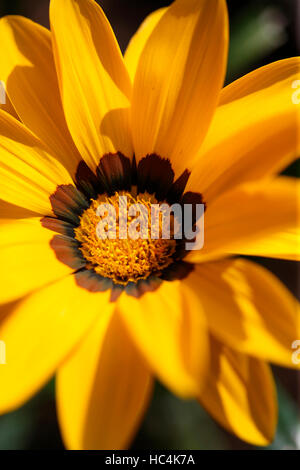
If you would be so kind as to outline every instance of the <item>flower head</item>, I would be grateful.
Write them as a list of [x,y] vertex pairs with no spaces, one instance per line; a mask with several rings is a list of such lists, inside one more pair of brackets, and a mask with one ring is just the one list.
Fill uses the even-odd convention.
[[[56,372],[58,415],[67,448],[116,449],[127,447],[150,399],[152,377],[156,377],[179,396],[197,398],[224,427],[253,444],[264,445],[272,440],[276,425],[276,399],[268,361],[293,368],[291,344],[300,334],[297,301],[274,276],[260,266],[236,255],[266,256],[298,260],[297,197],[299,186],[294,179],[276,175],[300,154],[298,108],[292,100],[292,85],[300,75],[300,58],[290,58],[259,69],[224,88],[228,43],[228,20],[225,0],[175,0],[170,7],[152,13],[133,37],[123,58],[109,23],[100,7],[93,0],[50,0],[50,31],[22,17],[5,17],[0,20],[0,37],[3,50],[0,61],[0,78],[6,82],[9,101],[0,112],[0,251],[1,255],[0,338],[7,345],[7,364],[0,368],[0,411],[5,412],[22,404]],[[128,214],[136,204],[143,204],[147,220],[153,206],[190,205],[194,215],[197,204],[205,205],[205,240],[203,249],[187,251],[184,238],[176,238],[176,216],[172,218],[171,238],[162,237],[163,223],[159,218],[157,237],[153,237],[147,221],[144,238],[128,239],[119,236],[123,226],[127,230],[133,219],[123,220],[118,197],[122,196]],[[100,218],[98,208],[101,203],[113,207],[106,224],[119,237],[103,239],[96,234]],[[192,215],[193,229],[200,221]]]

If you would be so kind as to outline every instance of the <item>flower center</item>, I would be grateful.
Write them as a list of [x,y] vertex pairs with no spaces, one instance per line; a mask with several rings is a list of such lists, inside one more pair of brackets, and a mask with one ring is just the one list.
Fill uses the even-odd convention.
[[[155,198],[146,193],[134,195],[126,191],[122,191],[111,196],[100,195],[97,199],[92,199],[90,206],[82,214],[79,225],[75,230],[75,237],[80,243],[80,249],[87,262],[87,267],[94,270],[98,274],[104,277],[112,279],[117,284],[125,285],[129,282],[137,282],[148,277],[153,274],[157,274],[174,262],[173,256],[176,249],[176,242],[173,236],[174,230],[170,222],[170,238],[162,238],[164,219],[159,215],[155,219],[157,223],[153,227],[153,205],[159,204]],[[99,222],[105,228],[106,238],[99,235]],[[137,204],[142,206],[142,211],[136,211]],[[100,207],[104,208],[100,215],[99,211]],[[131,215],[135,210],[137,215]],[[132,233],[137,235],[132,238]],[[152,235],[156,230],[156,236]]]

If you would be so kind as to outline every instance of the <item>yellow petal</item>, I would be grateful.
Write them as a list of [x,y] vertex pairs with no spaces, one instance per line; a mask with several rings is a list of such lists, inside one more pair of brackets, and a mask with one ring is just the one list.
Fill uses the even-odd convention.
[[202,312],[187,298],[182,295],[179,281],[163,282],[156,291],[144,293],[141,297],[137,298],[125,294],[121,296],[118,302],[118,309],[132,337],[148,362],[153,371],[158,377],[163,382],[177,394],[184,397],[196,396],[205,377],[205,372],[208,365],[208,343],[206,325],[204,321]]
[[206,386],[199,399],[208,412],[225,428],[242,439],[254,445],[267,446],[273,439],[276,428],[277,418],[277,411],[276,392],[270,368],[266,363],[237,352],[219,342],[211,336],[211,367]]
[[79,154],[70,136],[65,119],[60,96],[57,77],[52,50],[51,35],[48,30],[26,18],[15,16],[9,16],[0,19],[0,41],[2,45],[2,53],[0,59],[0,77],[5,81],[7,92],[22,122],[48,146],[53,156],[57,157],[73,174],[80,159]]
[[246,245],[241,249],[241,255],[258,256],[275,258],[296,261],[300,261],[300,228],[298,228],[287,230],[260,239],[252,243]]
[[103,315],[91,329],[89,334],[72,355],[59,369],[57,377],[57,399],[59,420],[65,443],[67,448],[79,450],[112,449],[125,449],[131,440],[142,417],[149,398],[149,393],[151,389],[151,378],[148,369],[116,316],[110,317]]
[[53,34],[53,44],[60,84],[63,104],[68,125],[75,144],[83,157],[93,170],[97,166],[101,157],[106,153],[119,151],[129,157],[132,155],[132,146],[129,128],[129,102],[131,95],[131,83],[117,42],[109,24],[101,8],[93,0],[51,0],[50,9],[51,30]]
[[300,144],[299,133],[300,129],[299,108],[293,101],[293,94],[296,90],[291,87],[294,81],[300,78],[300,58],[292,58],[273,63],[257,70],[243,77],[227,87],[222,91],[220,103],[202,147],[188,184],[188,190],[196,190],[204,194],[204,199],[208,202],[234,186],[242,183],[278,173],[300,154]]
[[72,250],[63,236],[57,235],[55,243],[57,247],[60,242],[60,253],[67,255],[74,262],[68,266],[57,259],[55,251],[51,246],[52,245],[54,232],[42,227],[39,217],[18,220],[14,219],[8,220],[0,220],[0,283],[1,287],[0,294],[0,303],[10,302],[61,278],[82,267],[80,259],[73,255]]
[[132,112],[132,121],[134,149],[138,161],[149,153],[156,153],[171,160],[178,174],[189,167],[206,133],[219,98],[219,93],[223,84],[227,55],[228,31],[226,2],[222,0],[176,0],[166,11],[154,29],[141,54],[134,81]]
[[35,213],[31,211],[15,205],[9,203],[0,199],[0,217],[5,219],[18,218],[22,218],[33,217],[37,215]]
[[[191,251],[187,258],[188,261],[201,262],[230,254],[250,254],[264,256],[270,254],[275,257],[282,257],[285,253],[293,255],[296,259],[299,255],[299,248],[296,243],[290,244],[291,236],[281,236],[291,230],[295,230],[299,225],[299,210],[300,184],[298,179],[278,176],[275,180],[244,184],[223,195],[208,205],[204,220],[205,240],[203,249]],[[271,244],[272,236],[275,243]],[[290,252],[294,247],[295,253]]]
[[135,75],[140,58],[142,52],[148,40],[156,26],[168,8],[161,8],[148,15],[142,23],[135,34],[131,39],[128,45],[124,55],[125,64],[130,75],[132,82],[134,81]]
[[44,148],[41,142],[22,124],[4,111],[0,110],[0,126],[1,130],[0,141],[0,198],[8,202],[25,208],[40,214],[47,215],[53,215],[51,205],[49,200],[49,196],[54,193],[58,185],[72,183],[72,179],[66,169],[54,158],[50,156]]
[[193,297],[196,308],[203,309],[210,331],[224,343],[243,353],[255,356],[264,360],[288,367],[296,367],[292,360],[292,344],[300,335],[300,316],[299,304],[281,282],[267,270],[252,262],[242,259],[222,261],[195,266],[194,271],[182,283],[188,294]]
[[98,314],[103,314],[112,306],[109,302],[109,293],[92,293],[77,286],[74,276],[68,276],[62,280],[34,293],[26,298],[12,304],[5,305],[0,308],[0,339],[6,343],[6,365],[0,366],[0,413],[7,412],[21,405],[35,393],[54,374],[55,370],[87,331]]

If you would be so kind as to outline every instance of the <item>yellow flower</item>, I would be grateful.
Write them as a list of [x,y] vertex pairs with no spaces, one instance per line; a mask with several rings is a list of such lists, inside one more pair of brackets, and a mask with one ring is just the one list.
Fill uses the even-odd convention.
[[[263,446],[272,440],[276,424],[276,400],[269,362],[293,368],[291,343],[300,337],[297,302],[278,279],[261,267],[237,255],[255,255],[294,260],[299,259],[299,229],[297,225],[297,181],[277,175],[300,153],[298,107],[292,100],[294,81],[300,78],[300,58],[292,58],[264,66],[223,89],[228,43],[228,20],[225,0],[180,0],[148,17],[131,41],[123,59],[110,25],[100,7],[91,0],[51,0],[50,12],[51,32],[23,17],[4,17],[0,23],[0,77],[6,84],[9,100],[0,112],[0,196],[1,200],[0,269],[0,340],[6,344],[6,365],[0,365],[0,412],[7,412],[24,403],[57,372],[58,418],[66,446],[77,449],[118,449],[128,446],[149,402],[153,375],[182,398],[197,398],[220,424],[246,441]],[[94,201],[111,198],[119,191],[146,200],[150,193],[155,200],[205,202],[205,248],[189,252],[149,240],[151,250],[140,240],[126,252],[123,244],[99,246],[88,238],[95,226]]]

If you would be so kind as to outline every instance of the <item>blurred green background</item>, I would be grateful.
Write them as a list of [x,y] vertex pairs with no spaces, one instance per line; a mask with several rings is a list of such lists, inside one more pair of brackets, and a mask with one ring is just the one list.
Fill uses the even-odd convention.
[[[300,0],[227,0],[230,15],[231,37],[227,83],[258,67],[265,65],[273,61],[299,55],[300,39]],[[159,384],[157,384],[152,402],[141,428],[133,445],[132,449],[254,449],[220,428],[196,402],[182,401],[172,395]],[[0,417],[0,449],[63,449],[55,415],[54,378],[41,392],[22,408],[12,413]],[[275,367],[274,371],[277,383],[279,403],[279,421],[276,439],[268,449],[300,449],[300,389],[299,375],[294,371],[286,370]],[[100,3],[113,27],[123,51],[131,37],[143,19],[153,10],[168,5],[171,1],[155,0],[132,1],[128,0],[101,0]],[[49,0],[1,0],[0,5],[0,15],[17,14],[26,16],[48,27],[49,25],[48,14]],[[258,260],[274,273],[297,295],[298,273],[296,263],[262,259]],[[297,176],[297,162],[284,173]]]

